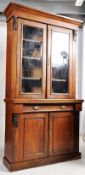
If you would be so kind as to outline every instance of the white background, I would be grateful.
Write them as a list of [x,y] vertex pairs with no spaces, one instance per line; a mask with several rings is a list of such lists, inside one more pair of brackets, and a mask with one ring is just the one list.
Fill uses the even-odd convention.
[[6,23],[2,22],[0,22],[0,149],[3,149],[4,137],[5,120],[5,104],[3,100],[4,100],[5,96],[5,78],[6,62],[6,42],[7,32]]

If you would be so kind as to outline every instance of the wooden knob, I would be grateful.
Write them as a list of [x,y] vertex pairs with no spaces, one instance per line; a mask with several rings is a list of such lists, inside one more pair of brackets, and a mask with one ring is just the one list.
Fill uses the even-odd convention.
[[67,107],[65,106],[61,106],[61,109],[65,109]]
[[34,110],[38,110],[39,108],[39,106],[34,106],[33,108]]

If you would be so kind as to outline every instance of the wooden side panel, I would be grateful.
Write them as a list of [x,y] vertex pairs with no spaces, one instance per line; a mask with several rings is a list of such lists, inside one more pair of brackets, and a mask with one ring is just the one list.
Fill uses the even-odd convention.
[[18,123],[18,127],[14,127],[13,125],[13,155],[12,162],[16,162],[24,160],[23,159],[23,147],[24,135],[23,131],[24,127],[24,119],[20,114],[17,119]]
[[17,49],[17,30],[14,30],[13,27],[13,18],[11,19],[10,20],[7,25],[7,54],[6,69],[6,98],[13,98],[15,97],[16,89],[16,65]]
[[5,124],[6,122],[5,127],[5,142],[4,155],[5,158],[6,156],[6,160],[7,158],[10,163],[12,160],[12,150],[13,146],[12,142],[13,136],[12,138],[13,135],[12,122],[11,123],[12,119],[12,105],[11,104],[7,104],[6,109],[6,119]]
[[32,114],[24,115],[24,157],[25,161],[27,159],[33,159],[42,157],[46,157],[47,153],[47,149],[48,137],[48,119],[47,114],[43,113],[44,114],[40,113],[36,113],[38,114]]
[[6,98],[10,98],[11,96],[11,50],[12,52],[11,48],[12,38],[12,34],[11,29],[12,31],[11,26],[11,19],[7,25],[7,54],[6,58],[7,56],[6,61]]
[[74,134],[73,136],[74,132],[74,118],[73,113],[69,112],[62,112],[64,113],[60,112],[56,112],[58,113],[51,113],[50,116],[50,127],[49,131],[50,143],[50,155],[55,155],[69,153],[73,152]]
[[79,152],[79,112],[77,112],[79,111],[75,112],[74,125],[74,152]]
[[[18,127],[15,127],[13,123],[13,113],[15,113],[17,112],[13,110],[16,110],[14,109],[14,105],[9,103],[7,104],[6,105],[6,122],[5,126],[6,124],[5,129],[5,145],[4,158],[5,156],[7,160],[12,163],[14,162],[21,161],[23,158],[23,126],[24,122],[23,121],[23,117],[20,117],[20,114],[19,117],[17,119],[18,123]],[[18,107],[20,111],[20,107],[18,105]]]

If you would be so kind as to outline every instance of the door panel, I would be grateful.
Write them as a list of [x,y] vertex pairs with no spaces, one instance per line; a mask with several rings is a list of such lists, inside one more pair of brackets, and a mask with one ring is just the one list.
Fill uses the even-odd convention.
[[[19,82],[17,86],[18,92],[17,90],[17,95],[24,98],[45,98],[45,93],[46,87],[45,89],[46,83],[46,25],[40,23],[29,21],[19,19],[18,36],[18,54],[17,71],[19,75],[18,76],[18,81],[16,82]],[[20,66],[19,64],[20,62]]]
[[25,161],[27,158],[27,160],[32,158],[33,159],[42,157],[46,157],[47,155],[48,133],[48,117],[46,113],[38,113],[34,114],[30,113],[31,114],[25,115],[24,120],[24,157]]
[[74,128],[74,120],[73,113],[69,112],[57,112],[55,113],[50,113],[50,118],[49,133],[49,138],[50,142],[49,143],[49,147],[50,155],[55,155],[60,154],[69,153],[73,151],[74,137],[73,138]]
[[73,37],[72,30],[64,29],[65,28],[54,27],[49,25],[48,28],[48,60],[47,77],[47,97],[50,98],[71,98],[75,96],[75,92],[73,84],[75,84],[75,77],[73,73],[73,54],[72,56],[73,48],[73,44],[72,46],[73,41]]

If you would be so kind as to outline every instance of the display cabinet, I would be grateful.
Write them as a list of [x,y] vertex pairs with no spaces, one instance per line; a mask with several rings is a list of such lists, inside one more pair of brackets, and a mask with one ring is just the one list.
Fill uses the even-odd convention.
[[7,51],[6,74],[6,96],[5,100],[6,106],[6,114],[5,137],[5,143],[4,156],[3,160],[8,169],[12,171],[15,170],[26,168],[54,163],[73,159],[77,159],[81,157],[81,153],[79,151],[79,113],[82,109],[82,104],[83,100],[79,99],[76,99],[76,54],[77,36],[78,28],[82,26],[82,21],[75,20],[59,16],[20,5],[11,2],[5,10],[4,13],[7,18]]

